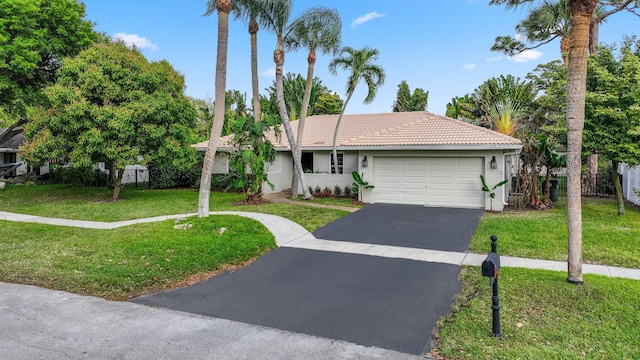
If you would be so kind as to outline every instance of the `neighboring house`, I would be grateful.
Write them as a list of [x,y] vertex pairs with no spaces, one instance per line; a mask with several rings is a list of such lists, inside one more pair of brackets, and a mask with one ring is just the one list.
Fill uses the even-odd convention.
[[623,194],[624,198],[637,205],[640,205],[640,197],[634,192],[634,188],[640,190],[640,166],[630,167],[626,164],[619,164],[618,173],[622,175],[622,186]]
[[[489,196],[481,190],[480,175],[484,175],[490,187],[506,178],[506,159],[512,154],[520,152],[522,147],[520,140],[491,130],[446,117],[426,112],[344,115],[337,138],[338,162],[337,174],[332,174],[332,140],[338,115],[309,116],[306,121],[302,147],[302,161],[306,176],[307,185],[313,187],[350,187],[353,181],[351,171],[357,171],[375,188],[364,191],[363,202],[370,203],[414,204],[428,206],[490,209]],[[278,152],[276,160],[270,166],[268,172],[269,179],[275,186],[275,192],[290,189],[293,169],[292,157],[286,136],[283,131],[278,139],[273,133],[267,134]],[[221,140],[214,164],[214,173],[228,173],[227,153],[230,149],[230,136]],[[502,210],[507,190],[506,186],[495,191],[498,195],[493,202],[493,210]],[[207,141],[196,145],[197,150],[206,151]],[[297,120],[291,123],[294,134],[297,133]],[[264,186],[265,193],[271,192],[270,187]]]
[[20,156],[19,152],[19,147],[24,144],[25,140],[24,134],[22,132],[15,134],[15,135],[4,142],[0,144],[0,164],[21,164],[15,170],[4,176],[7,177],[13,177],[22,175],[29,172],[35,172],[38,176],[49,172],[48,164],[44,166],[36,168],[33,168],[26,163]]

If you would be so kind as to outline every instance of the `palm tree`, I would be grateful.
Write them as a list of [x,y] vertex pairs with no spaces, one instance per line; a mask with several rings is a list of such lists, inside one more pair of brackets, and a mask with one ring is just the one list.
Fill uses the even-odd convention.
[[[301,157],[301,147],[304,131],[306,117],[309,112],[309,108],[314,76],[314,71],[316,60],[316,50],[323,54],[335,54],[340,47],[342,23],[337,10],[319,6],[308,10],[290,24],[287,35],[285,39],[285,45],[288,50],[295,51],[302,47],[309,49],[308,60],[308,69],[301,110],[299,115],[298,128],[296,142],[296,148],[291,150],[297,152]],[[292,183],[292,196],[297,198],[298,192],[299,179],[296,172],[294,172]]]
[[297,145],[294,137],[286,107],[283,88],[283,72],[285,57],[285,33],[286,25],[289,19],[293,5],[291,0],[264,0],[263,3],[267,15],[262,20],[265,25],[276,34],[277,40],[276,48],[274,51],[274,61],[276,65],[276,93],[278,108],[283,126],[291,148],[294,164],[294,170],[298,173],[304,194],[304,199],[313,199],[307,187],[302,166],[300,154],[295,151]]
[[[207,4],[207,10],[205,14],[207,16],[217,10],[218,16],[218,33],[215,84],[215,104],[225,104],[227,58],[228,38],[228,18],[232,8],[232,4],[231,0],[209,0]],[[198,217],[209,217],[209,203],[211,183],[211,177],[213,170],[214,160],[224,123],[225,111],[225,106],[214,106],[214,118],[208,145],[203,164],[199,191],[198,204]]]
[[234,11],[235,19],[239,19],[247,22],[251,41],[251,63],[252,85],[252,99],[254,118],[256,122],[261,122],[261,107],[259,90],[258,71],[257,48],[257,34],[259,30],[259,25],[258,20],[262,17],[266,16],[262,1],[257,0],[235,0],[234,5],[238,11]]
[[365,105],[371,103],[375,98],[378,88],[384,84],[385,76],[385,70],[372,62],[378,59],[379,51],[368,47],[359,50],[349,47],[343,47],[340,55],[332,60],[329,65],[329,71],[336,76],[338,67],[351,71],[347,79],[346,90],[347,96],[336,124],[333,139],[333,171],[337,174],[337,153],[336,144],[340,123],[349,102],[360,80],[362,80],[367,84],[368,92],[364,101]]
[[[567,73],[567,129],[568,151],[567,157],[568,183],[567,197],[568,209],[568,281],[572,283],[582,283],[582,229],[581,206],[581,166],[582,132],[584,125],[586,85],[587,56],[592,18],[599,0],[571,0],[569,4],[571,19],[571,28],[569,58]],[[531,0],[491,0],[490,4],[505,4],[509,10],[523,4],[531,3]]]
[[518,122],[518,118],[522,115],[524,110],[532,103],[536,95],[536,89],[533,82],[521,82],[519,78],[510,75],[504,76],[502,75],[497,78],[492,78],[484,82],[474,93],[474,97],[479,105],[486,122],[498,132],[511,136],[516,133]]

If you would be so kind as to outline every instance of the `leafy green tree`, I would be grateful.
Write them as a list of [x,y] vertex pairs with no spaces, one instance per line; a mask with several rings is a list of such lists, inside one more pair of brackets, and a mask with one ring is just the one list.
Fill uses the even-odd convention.
[[130,49],[120,42],[95,45],[72,58],[63,58],[56,83],[46,88],[44,92],[50,105],[35,113],[33,119],[26,127],[27,142],[21,149],[24,157],[37,165],[49,159],[56,159],[76,167],[86,167],[102,161],[118,171],[114,185],[113,200],[118,199],[124,167],[129,164],[170,165],[179,169],[185,169],[191,166],[195,160],[195,151],[191,147],[196,117],[194,108],[183,93],[185,88],[183,77],[165,61],[149,63],[139,51]]
[[356,88],[360,81],[364,81],[367,86],[367,95],[364,101],[365,105],[371,103],[375,98],[378,88],[384,84],[385,76],[385,72],[383,68],[373,62],[378,59],[379,50],[366,47],[359,50],[350,47],[343,47],[340,55],[332,60],[329,65],[329,71],[336,76],[338,67],[350,72],[347,78],[346,90],[347,96],[336,124],[333,139],[333,171],[337,174],[337,150],[336,145],[339,128],[342,117],[351,98]]
[[[227,66],[228,38],[228,31],[229,15],[232,9],[232,4],[231,0],[209,0],[207,4],[207,10],[205,15],[210,15],[216,10],[218,14],[216,69],[215,82],[215,103],[220,104],[225,103],[226,80]],[[198,217],[209,217],[209,204],[211,184],[211,178],[216,153],[224,124],[225,112],[225,108],[217,105],[214,109],[214,117],[207,149],[203,163],[203,169],[201,175],[198,202]]]
[[627,38],[620,51],[620,56],[616,58],[613,47],[603,47],[589,59],[587,83],[586,108],[584,140],[585,148],[592,148],[612,161],[612,170],[618,205],[618,215],[624,215],[625,211],[623,195],[619,177],[617,172],[619,163],[626,163],[632,166],[640,165],[640,97],[640,42]]
[[62,58],[76,55],[101,37],[93,30],[93,24],[85,18],[85,7],[83,3],[73,0],[0,0],[0,128],[7,127],[7,131],[0,133],[0,144],[7,136],[13,136],[15,130],[27,123],[26,117],[27,106],[39,104],[45,98],[40,90],[55,81],[56,73],[60,66]]
[[210,134],[210,130],[213,122],[213,117],[214,107],[213,100],[209,98],[205,99],[199,99],[188,97],[189,100],[196,111],[197,120],[196,131],[197,140],[198,142],[207,140]]
[[[287,35],[285,38],[286,46],[290,51],[294,51],[300,48],[305,48],[309,49],[307,60],[308,64],[308,69],[304,89],[304,93],[301,108],[296,141],[296,148],[291,150],[301,154],[302,151],[301,146],[303,139],[306,116],[312,112],[310,108],[317,51],[323,54],[334,54],[339,48],[341,40],[341,32],[342,24],[340,16],[336,10],[323,7],[315,7],[306,11],[292,22],[289,26]],[[297,198],[299,181],[297,172],[294,172],[292,182],[292,196]]]
[[249,203],[256,203],[260,201],[262,196],[262,184],[267,183],[273,190],[274,186],[268,179],[267,168],[268,164],[274,161],[276,157],[276,152],[272,144],[266,137],[265,134],[274,124],[267,124],[268,118],[264,118],[259,122],[254,121],[251,117],[245,116],[238,116],[233,124],[234,144],[235,151],[230,158],[230,168],[239,175],[234,185],[239,188],[243,189],[245,196],[245,201]]
[[404,79],[398,86],[397,98],[393,105],[393,112],[426,111],[428,100],[428,91],[426,92],[420,88],[416,88],[412,95],[409,87],[406,81]]
[[[285,102],[290,120],[298,119],[301,114],[304,89],[306,81],[300,74],[287,73],[283,79],[283,90]],[[322,108],[318,109],[318,106],[322,106],[320,102],[320,98],[329,94],[329,89],[323,85],[320,79],[316,77],[313,80],[310,95],[310,103],[308,107],[308,113],[313,115],[328,114],[328,112]],[[274,79],[273,85],[266,89],[268,94],[262,96],[261,106],[266,109],[262,112],[265,114],[275,115],[279,116],[277,105],[276,84]],[[325,97],[323,98],[330,103],[338,102],[341,106],[340,97],[336,95],[329,98]]]
[[337,93],[333,92],[334,93],[323,93],[319,95],[317,101],[316,101],[312,111],[312,115],[335,115],[339,114],[341,110],[344,103],[343,101]]
[[456,97],[452,98],[451,102],[447,104],[445,116],[460,120],[464,120],[468,122],[474,122],[483,115],[477,103],[474,99],[470,94],[466,94],[461,97]]
[[[571,25],[569,59],[567,70],[567,132],[568,154],[567,158],[568,180],[567,202],[568,203],[568,281],[572,283],[582,283],[582,229],[581,206],[581,167],[582,133],[584,125],[587,61],[587,52],[589,43],[591,24],[598,0],[572,0],[568,2],[571,19]],[[524,4],[532,4],[533,0],[491,0],[489,5],[505,5],[507,9],[512,9]]]

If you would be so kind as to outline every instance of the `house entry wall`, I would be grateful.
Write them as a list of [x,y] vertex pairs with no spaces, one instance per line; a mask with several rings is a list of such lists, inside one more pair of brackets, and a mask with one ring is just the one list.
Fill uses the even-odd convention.
[[484,158],[475,157],[374,157],[375,160],[373,197],[375,203],[414,204],[418,205],[469,208],[485,208],[485,194],[481,189],[479,176],[484,174]]

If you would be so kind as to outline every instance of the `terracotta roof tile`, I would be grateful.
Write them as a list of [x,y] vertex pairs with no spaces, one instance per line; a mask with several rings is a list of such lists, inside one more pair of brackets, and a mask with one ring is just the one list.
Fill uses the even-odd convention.
[[[342,148],[347,147],[362,148],[383,146],[392,147],[467,146],[507,146],[511,147],[521,145],[520,140],[491,130],[446,117],[426,112],[406,112],[398,113],[344,115],[341,122],[337,138],[337,145]],[[332,148],[333,135],[338,115],[322,115],[307,118],[303,140],[303,148]],[[276,148],[288,148],[289,144],[283,129],[281,136],[277,140],[272,131],[268,136]],[[297,134],[298,121],[291,122],[293,133]],[[201,143],[206,147],[206,143]]]

